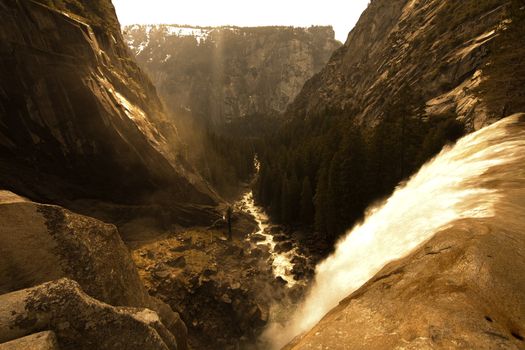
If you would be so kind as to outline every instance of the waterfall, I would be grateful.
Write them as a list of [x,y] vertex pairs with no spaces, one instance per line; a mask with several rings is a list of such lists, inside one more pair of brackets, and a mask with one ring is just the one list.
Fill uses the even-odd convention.
[[312,328],[325,314],[342,300],[369,280],[388,263],[406,256],[456,220],[467,218],[487,218],[499,215],[498,207],[510,208],[509,203],[503,203],[514,189],[522,190],[525,186],[525,115],[516,115],[500,121],[462,138],[453,146],[447,147],[437,156],[426,164],[405,184],[399,186],[390,198],[368,211],[363,222],[357,225],[339,241],[333,254],[317,266],[314,282],[304,301],[300,304],[286,325],[271,324],[263,335],[275,348],[280,348],[296,336]]

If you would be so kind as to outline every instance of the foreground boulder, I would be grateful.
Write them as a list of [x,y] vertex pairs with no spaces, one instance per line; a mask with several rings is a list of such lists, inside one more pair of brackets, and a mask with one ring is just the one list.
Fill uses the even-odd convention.
[[0,344],[0,350],[24,350],[28,349],[35,350],[59,350],[58,344],[56,338],[55,333],[51,331],[45,331],[37,333],[31,335],[20,338],[4,343]]
[[76,281],[89,296],[107,304],[118,306],[149,308],[157,312],[165,325],[177,338],[179,349],[186,349],[186,329],[179,317],[169,306],[160,301],[149,296],[140,279],[136,268],[116,228],[92,218],[76,214],[57,206],[34,203],[7,191],[0,191],[0,241],[0,294],[31,287],[46,282],[66,277]]
[[411,255],[388,265],[364,286],[352,294],[324,317],[314,328],[288,345],[285,349],[392,349],[396,348],[413,349],[457,348],[470,349],[524,349],[525,332],[525,238],[523,225],[517,218],[497,224],[483,220],[464,220],[441,232]]
[[85,294],[77,283],[68,279],[62,279],[32,288],[5,294],[0,297],[0,342],[7,341],[46,329],[52,329],[56,334],[61,350],[73,349],[78,350],[106,349],[153,350],[163,349],[177,350],[177,344],[174,336],[162,323],[156,313],[148,309],[124,307],[114,307],[100,302]]

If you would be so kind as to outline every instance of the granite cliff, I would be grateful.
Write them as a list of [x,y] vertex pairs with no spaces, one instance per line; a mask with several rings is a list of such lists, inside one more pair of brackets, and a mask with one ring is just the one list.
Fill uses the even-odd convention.
[[168,121],[154,87],[130,56],[122,38],[114,9],[110,1],[81,2],[73,1],[6,1],[1,2],[2,24],[0,28],[0,168],[0,186],[35,199],[61,201],[78,198],[93,198],[124,203],[138,203],[160,192],[171,200],[210,204],[216,201],[213,193],[180,155],[181,143],[173,124]]
[[377,125],[390,105],[394,103],[408,87],[415,105],[411,113],[428,118],[450,113],[466,124],[470,130],[477,129],[503,117],[523,110],[523,83],[525,67],[520,57],[523,53],[523,1],[437,1],[401,0],[395,1],[373,0],[349,35],[345,44],[337,50],[324,69],[307,83],[287,112],[290,117],[306,118],[318,115],[342,115],[359,124],[371,126]]
[[277,117],[297,95],[306,80],[323,68],[334,50],[341,45],[334,38],[334,30],[330,27],[295,28],[291,27],[257,27],[253,28],[231,27],[188,27],[173,25],[158,25],[154,26],[134,25],[123,27],[124,38],[134,54],[140,66],[148,73],[170,110],[182,115],[186,111],[192,111],[192,117],[214,128],[220,128],[230,123],[255,118],[251,123],[258,124],[257,118]]

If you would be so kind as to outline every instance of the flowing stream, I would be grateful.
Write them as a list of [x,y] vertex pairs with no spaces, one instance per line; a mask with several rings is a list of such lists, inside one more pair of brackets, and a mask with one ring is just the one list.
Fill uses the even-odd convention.
[[[292,272],[294,265],[291,260],[298,255],[297,246],[286,252],[280,252],[276,251],[277,242],[274,239],[274,235],[281,234],[283,232],[270,232],[269,230],[271,226],[267,215],[262,208],[256,205],[254,200],[253,191],[249,189],[243,196],[241,200],[237,203],[237,207],[242,210],[253,216],[257,224],[257,230],[248,236],[246,240],[255,241],[255,245],[267,246],[271,255],[273,272],[276,277],[280,277],[287,282],[287,286],[291,287],[298,283],[294,278]],[[264,238],[264,240],[253,240],[254,236],[260,236]]]
[[315,280],[306,298],[290,317],[286,325],[273,324],[268,327],[265,336],[273,344],[272,348],[278,349],[297,335],[308,330],[343,299],[364,284],[389,262],[404,257],[456,220],[470,218],[490,218],[494,222],[511,225],[514,220],[523,220],[523,203],[525,196],[525,114],[506,118],[461,139],[452,147],[447,147],[435,158],[422,167],[407,183],[399,187],[388,200],[368,212],[363,222],[357,225],[339,241],[333,254],[317,266]]

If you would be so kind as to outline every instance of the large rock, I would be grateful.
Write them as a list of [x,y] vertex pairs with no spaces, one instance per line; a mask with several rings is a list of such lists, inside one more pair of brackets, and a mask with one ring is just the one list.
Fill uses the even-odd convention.
[[88,295],[103,302],[116,306],[146,307],[157,311],[163,322],[177,338],[179,349],[186,349],[186,328],[176,313],[167,305],[149,296],[140,279],[136,268],[115,226],[107,224],[92,218],[76,214],[57,206],[34,203],[7,191],[0,191],[0,242],[0,294],[34,286],[46,282],[64,277],[77,281]]
[[68,277],[80,283],[88,294],[100,300],[113,305],[124,305],[133,306],[144,305],[147,297],[129,253],[121,239],[115,226],[91,218],[76,214],[57,206],[39,204],[25,200],[7,191],[0,191],[0,239],[2,243],[0,250],[0,294],[32,286],[63,277]]
[[34,350],[59,350],[58,344],[56,338],[55,333],[51,331],[44,331],[10,341],[0,344],[0,350],[25,350],[29,349]]
[[441,232],[415,252],[405,258],[388,265],[366,284],[343,301],[326,315],[314,328],[288,345],[285,349],[442,349],[460,348],[467,349],[523,349],[525,345],[525,246],[525,226],[517,220],[497,221],[496,219],[458,221],[450,228]]
[[51,329],[56,333],[61,350],[76,349],[88,350],[97,349],[105,349],[156,350],[163,349],[177,350],[177,344],[174,336],[162,323],[156,313],[148,309],[124,307],[114,307],[96,300],[85,294],[77,283],[68,279],[63,279],[53,282],[49,282],[39,286],[14,292],[0,296],[0,342],[12,340],[45,329]]

